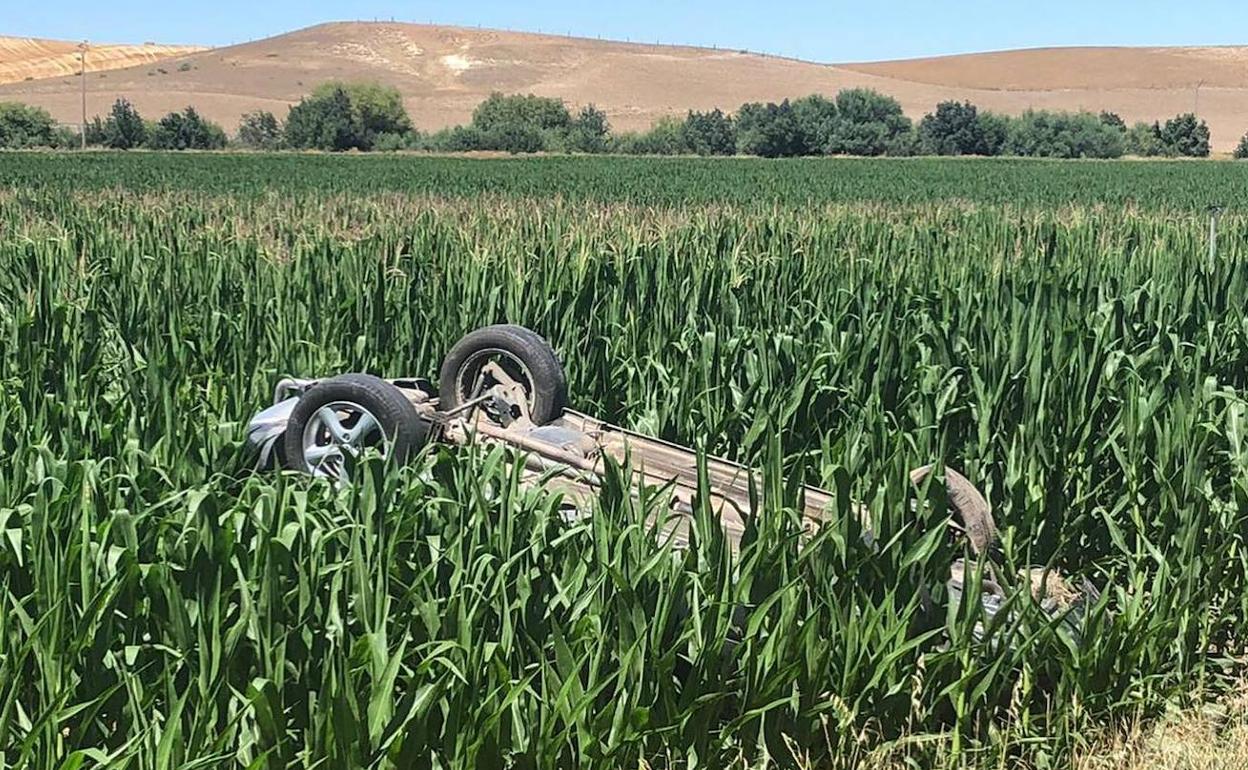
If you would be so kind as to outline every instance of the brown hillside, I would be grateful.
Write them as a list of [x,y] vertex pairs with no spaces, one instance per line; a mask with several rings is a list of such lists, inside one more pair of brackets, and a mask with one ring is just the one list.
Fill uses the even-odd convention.
[[1025,91],[1131,89],[1190,89],[1203,82],[1204,87],[1241,89],[1248,88],[1248,47],[1140,48],[1105,47],[1101,48],[1049,48],[846,65],[856,71],[888,78],[935,85],[991,90]]
[[[0,36],[0,84],[74,75],[80,71],[78,43],[27,38]],[[87,57],[87,73],[99,72],[150,63],[166,58],[204,51],[204,47],[148,44],[136,45],[90,44]]]
[[[1215,149],[1228,150],[1248,128],[1248,48],[1084,48],[1031,50],[869,64],[827,65],[727,50],[635,44],[512,32],[393,23],[330,23],[247,44],[178,56],[157,68],[145,64],[89,77],[89,114],[104,113],[115,98],[126,96],[149,117],[193,104],[207,116],[232,128],[242,113],[260,108],[279,114],[322,81],[333,78],[376,80],[398,86],[418,127],[432,129],[468,120],[475,105],[494,90],[562,97],[575,106],[592,102],[605,109],[615,129],[642,129],[661,116],[717,107],[732,111],[745,101],[778,99],[857,86],[872,87],[899,98],[908,113],[917,118],[944,99],[968,99],[987,109],[1017,113],[1029,108],[1115,110],[1128,120],[1155,120],[1194,109],[1196,84],[1203,80],[1198,109],[1213,129]],[[18,99],[48,107],[62,122],[77,123],[80,110],[77,80],[64,77],[0,85],[0,99]]]

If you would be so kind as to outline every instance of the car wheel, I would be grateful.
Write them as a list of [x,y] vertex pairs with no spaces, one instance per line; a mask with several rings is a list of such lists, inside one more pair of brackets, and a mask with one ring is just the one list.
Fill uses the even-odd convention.
[[422,447],[428,438],[429,424],[417,414],[414,406],[397,387],[375,376],[364,374],[347,374],[323,381],[310,388],[300,399],[289,419],[283,446],[287,467],[316,476],[345,480],[354,464],[367,449],[375,449],[388,459],[401,464]]
[[564,370],[554,350],[544,338],[528,329],[514,325],[496,325],[482,328],[468,334],[451,349],[441,367],[439,389],[440,409],[445,412],[468,403],[489,391],[491,387],[505,383],[497,382],[491,371],[501,371],[503,377],[518,385],[523,394],[523,404],[484,403],[481,407],[491,418],[505,426],[521,416],[516,410],[527,410],[528,418],[535,425],[544,425],[558,418],[565,407],[567,386]]

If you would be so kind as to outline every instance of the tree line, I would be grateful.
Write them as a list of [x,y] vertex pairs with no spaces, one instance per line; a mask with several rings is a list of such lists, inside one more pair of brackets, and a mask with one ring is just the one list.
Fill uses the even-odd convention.
[[[121,99],[114,104],[107,118],[96,117],[84,126],[85,140],[89,146],[122,149],[146,148],[159,150],[224,149],[229,145],[226,132],[218,125],[201,117],[192,106],[181,112],[172,112],[157,121],[145,121],[128,101]],[[18,103],[0,103],[0,148],[11,149],[41,148],[70,149],[81,146],[84,137],[76,131],[57,124],[46,110]]]
[[[970,102],[945,101],[916,123],[906,116],[896,99],[869,89],[846,89],[832,97],[813,95],[793,100],[746,103],[731,115],[720,110],[690,111],[682,118],[663,118],[644,132],[612,132],[605,114],[592,104],[574,112],[560,99],[530,95],[493,94],[476,108],[469,123],[429,133],[416,131],[396,88],[373,83],[328,82],[291,107],[284,122],[267,110],[245,114],[234,138],[190,107],[155,121],[146,121],[128,101],[119,98],[106,117],[96,117],[85,126],[87,145],[117,149],[214,150],[233,145],[256,150],[390,151],[417,150],[448,153],[482,151],[517,153],[553,152],[723,156],[747,155],[771,158],[829,155],[882,156],[945,155],[1071,158],[1164,157],[1207,157],[1210,153],[1210,133],[1207,124],[1192,113],[1129,126],[1117,114],[1029,110],[1016,117],[983,111]],[[75,131],[56,125],[46,110],[19,104],[0,104],[0,147],[76,147],[82,139]],[[1234,153],[1236,158],[1248,158],[1248,134]]]

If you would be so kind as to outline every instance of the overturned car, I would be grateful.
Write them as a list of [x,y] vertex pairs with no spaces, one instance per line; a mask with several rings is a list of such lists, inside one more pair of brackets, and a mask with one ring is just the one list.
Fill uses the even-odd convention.
[[[515,325],[496,325],[474,330],[454,345],[443,361],[437,385],[420,377],[385,380],[368,374],[348,374],[322,379],[284,379],[277,384],[273,404],[252,417],[246,439],[261,469],[285,468],[341,482],[349,480],[352,466],[367,451],[376,451],[393,461],[403,462],[429,442],[496,444],[513,448],[525,482],[562,493],[567,504],[584,512],[591,512],[609,461],[632,468],[639,484],[669,489],[672,513],[667,530],[678,545],[686,543],[699,483],[699,457],[693,450],[609,424],[566,407],[567,387],[563,366],[547,341],[531,330]],[[704,459],[711,504],[733,549],[739,548],[751,507],[750,492],[753,470],[723,458]],[[943,474],[954,527],[965,537],[973,554],[986,554],[997,536],[989,503],[967,478],[947,467]],[[1087,587],[1075,592],[1054,571],[1030,570],[1023,576],[1047,613],[1075,619],[1095,596]],[[833,497],[826,490],[806,486],[803,513],[812,532],[823,521]],[[982,603],[989,618],[1005,603],[1005,590],[989,577],[982,581]],[[949,595],[958,601],[970,583],[968,566],[960,561],[951,566]],[[910,472],[912,483],[920,484],[935,470],[931,465]]]

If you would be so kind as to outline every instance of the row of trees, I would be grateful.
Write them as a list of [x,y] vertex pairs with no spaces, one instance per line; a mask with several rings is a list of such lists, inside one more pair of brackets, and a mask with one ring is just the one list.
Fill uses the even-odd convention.
[[495,93],[476,108],[470,124],[424,135],[414,130],[397,90],[372,84],[330,83],[322,86],[291,109],[283,128],[271,113],[259,112],[244,116],[240,130],[240,141],[245,145],[267,149],[282,147],[334,151],[419,149],[444,152],[499,151],[522,153],[549,151],[600,153],[608,151],[609,130],[605,114],[591,105],[573,116],[561,100],[527,95],[506,96]]
[[[127,100],[117,100],[106,118],[96,117],[85,126],[86,142],[92,146],[120,149],[146,148],[159,150],[224,149],[228,143],[226,133],[220,126],[204,119],[191,106],[180,112],[172,112],[157,121],[146,121]],[[79,133],[56,123],[46,110],[18,103],[0,103],[0,148],[19,149],[44,147],[61,149],[79,147],[83,139]]]
[[[1114,113],[1028,111],[1016,118],[984,111],[969,102],[944,101],[914,125],[894,98],[868,89],[846,89],[832,98],[817,95],[774,103],[746,103],[733,116],[716,109],[658,121],[648,132],[612,134],[605,114],[590,104],[574,115],[562,100],[537,96],[493,94],[475,109],[470,123],[425,135],[415,130],[397,89],[377,84],[328,82],[291,108],[284,123],[270,112],[258,111],[242,116],[236,144],[255,150],[314,149],[329,151],[427,150],[437,152],[500,151],[514,153],[552,152],[722,156],[740,154],[775,158],[820,155],[1006,155],[1065,158],[1114,158],[1124,156],[1206,157],[1211,152],[1209,127],[1190,113],[1163,122],[1127,124]],[[153,122],[144,120],[128,101],[117,101],[106,118],[96,118],[86,126],[87,144],[118,149],[145,148],[169,150],[226,148],[228,141],[224,130],[189,107]],[[74,147],[81,140],[73,131],[56,125],[46,110],[17,104],[0,104],[0,147]],[[1248,135],[1234,155],[1248,159]]]
[[269,112],[245,116],[239,138],[247,146],[269,149],[279,147],[331,150],[419,149],[442,152],[501,151],[514,153],[553,152],[649,154],[750,155],[775,158],[820,155],[1007,155],[1066,158],[1113,158],[1125,155],[1208,157],[1209,129],[1193,115],[1180,115],[1164,123],[1141,123],[1129,128],[1117,115],[1029,111],[1016,118],[980,111],[970,102],[944,102],[914,126],[895,99],[868,89],[846,89],[832,98],[814,95],[791,101],[744,104],[734,116],[718,110],[688,113],[683,119],[663,119],[647,132],[611,134],[605,114],[590,104],[574,116],[562,100],[531,95],[493,95],[476,108],[470,123],[423,136],[413,129],[397,90],[374,85],[326,84],[292,109],[283,129]]
[[895,99],[868,89],[848,89],[831,98],[815,95],[791,101],[744,104],[734,116],[718,110],[688,113],[683,119],[663,119],[647,132],[612,134],[604,113],[590,105],[574,115],[561,100],[530,95],[493,95],[476,108],[470,123],[423,136],[414,130],[397,91],[376,85],[326,84],[291,110],[284,128],[270,112],[245,115],[238,138],[243,145],[261,149],[284,147],[330,150],[418,149],[440,152],[501,151],[515,153],[556,152],[648,154],[747,155],[786,157],[817,155],[1007,155],[1066,158],[1113,158],[1125,155],[1205,157],[1210,153],[1208,126],[1189,113],[1163,123],[1140,123],[1129,128],[1118,115],[1029,111],[1016,118],[982,111],[968,102],[944,102],[914,126]]
[[[621,145],[627,151],[636,153],[726,155],[737,153],[767,157],[788,157],[818,155],[943,155],[1014,156],[1066,158],[1114,158],[1130,155],[1149,157],[1207,157],[1210,151],[1208,126],[1191,114],[1177,116],[1164,123],[1140,123],[1129,128],[1116,114],[1067,113],[1029,110],[1016,118],[982,111],[969,102],[943,102],[914,126],[894,99],[870,90],[855,89],[841,92],[834,100],[815,95],[789,102],[744,105],[734,118],[718,112],[689,114],[684,120],[663,121],[644,134],[622,137]],[[1248,137],[1243,148],[1248,156]]]
[[159,150],[209,150],[224,149],[228,143],[225,131],[218,125],[201,117],[192,106],[181,112],[172,112],[155,122],[145,121],[128,100],[117,100],[106,120],[97,117],[88,123],[85,130],[87,144],[115,149],[145,148]]

